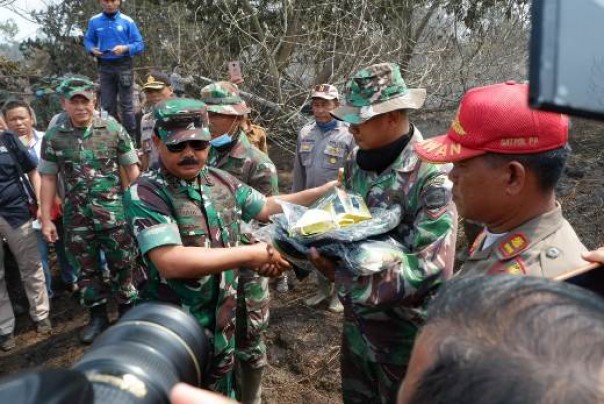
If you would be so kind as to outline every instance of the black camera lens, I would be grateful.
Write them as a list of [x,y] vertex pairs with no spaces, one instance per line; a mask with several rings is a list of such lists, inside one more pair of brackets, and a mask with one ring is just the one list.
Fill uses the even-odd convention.
[[131,309],[113,326],[99,336],[90,349],[73,368],[83,373],[92,384],[96,403],[169,403],[169,391],[178,381],[201,387],[203,375],[208,362],[209,344],[203,330],[194,318],[175,306],[162,303],[147,303]]

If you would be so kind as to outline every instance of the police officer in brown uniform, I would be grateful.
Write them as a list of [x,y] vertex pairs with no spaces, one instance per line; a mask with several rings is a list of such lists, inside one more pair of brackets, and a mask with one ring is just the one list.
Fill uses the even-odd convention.
[[[310,91],[311,105],[314,121],[302,128],[297,139],[293,171],[292,193],[320,185],[337,178],[338,170],[343,167],[347,157],[355,145],[354,138],[348,129],[349,125],[345,122],[336,119],[329,113],[339,107],[339,93],[335,86],[328,84],[319,84]],[[317,293],[304,300],[309,307],[317,305],[329,298],[328,309],[333,312],[343,312],[343,307],[337,297],[336,291],[332,284],[322,275],[317,272]]]
[[571,226],[563,216],[560,205],[556,200],[554,189],[561,176],[570,149],[568,145],[568,117],[560,114],[531,110],[528,105],[528,85],[511,82],[471,89],[462,98],[458,112],[447,134],[415,144],[416,150],[422,159],[436,163],[452,162],[454,166],[449,176],[453,183],[453,197],[461,216],[482,223],[485,227],[472,246],[470,256],[461,268],[461,273],[476,273],[493,274],[504,273],[521,274],[553,278],[585,264],[580,255],[586,250]]

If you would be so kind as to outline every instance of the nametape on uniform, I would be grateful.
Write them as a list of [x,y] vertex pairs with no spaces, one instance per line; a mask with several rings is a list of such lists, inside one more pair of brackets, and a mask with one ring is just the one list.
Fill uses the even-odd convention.
[[303,152],[309,152],[313,149],[314,145],[314,141],[303,141],[300,146],[300,151]]
[[501,254],[504,258],[508,258],[513,256],[524,250],[528,247],[529,243],[529,238],[523,233],[519,232],[513,234],[503,241],[499,246],[499,250]]

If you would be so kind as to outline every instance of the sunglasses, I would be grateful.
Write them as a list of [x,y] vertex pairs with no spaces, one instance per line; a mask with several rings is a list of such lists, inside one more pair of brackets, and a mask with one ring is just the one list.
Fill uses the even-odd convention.
[[186,141],[175,144],[166,144],[167,150],[172,153],[177,153],[181,152],[186,149],[188,144],[192,149],[196,151],[200,151],[204,150],[208,148],[210,144],[208,141],[200,140],[189,140],[191,141]]

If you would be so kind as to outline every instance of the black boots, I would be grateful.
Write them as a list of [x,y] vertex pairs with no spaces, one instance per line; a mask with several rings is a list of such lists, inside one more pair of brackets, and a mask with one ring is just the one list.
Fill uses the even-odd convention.
[[102,304],[94,306],[90,309],[90,317],[89,322],[80,333],[79,337],[81,342],[87,344],[91,344],[98,335],[99,335],[108,327],[109,323],[107,312],[106,304]]

